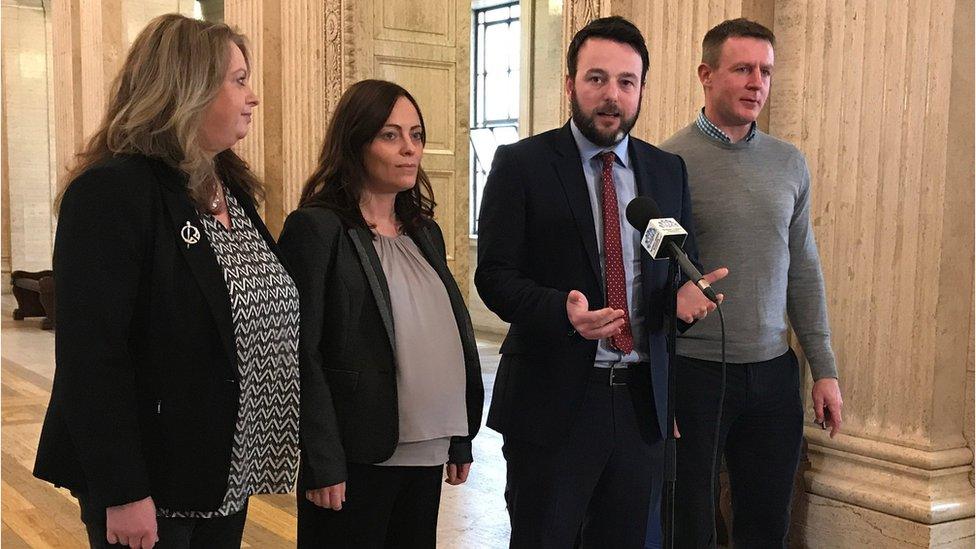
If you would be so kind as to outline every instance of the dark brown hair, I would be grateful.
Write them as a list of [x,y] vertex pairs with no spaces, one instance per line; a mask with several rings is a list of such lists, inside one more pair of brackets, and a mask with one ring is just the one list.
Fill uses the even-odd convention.
[[[173,13],[154,18],[136,38],[114,83],[105,114],[100,126],[90,138],[66,176],[64,189],[88,169],[117,155],[136,154],[159,159],[187,175],[187,192],[199,211],[208,211],[219,178],[237,185],[255,202],[264,197],[263,187],[246,163],[230,148],[212,157],[201,148],[198,135],[204,112],[217,95],[226,73],[233,43],[240,48],[250,71],[246,37],[223,24],[201,21]],[[63,189],[54,206],[59,210]]]
[[775,46],[775,37],[772,31],[759,23],[743,18],[727,20],[710,29],[704,36],[702,44],[702,58],[701,62],[714,69],[718,68],[722,47],[726,40],[731,37],[748,37],[768,41],[771,46]]
[[[413,96],[402,87],[392,82],[371,79],[358,82],[349,87],[342,96],[331,118],[316,169],[304,185],[298,206],[322,206],[334,210],[348,226],[369,227],[360,210],[360,201],[367,176],[364,159],[365,150],[384,126],[398,98],[405,97],[417,110],[422,132],[422,143],[426,144],[426,128],[420,108]],[[417,228],[433,217],[433,211],[436,205],[429,179],[422,167],[418,167],[416,186],[397,193],[394,206],[397,217],[406,227]]]
[[574,79],[577,71],[578,54],[580,49],[587,39],[594,38],[602,38],[630,46],[641,56],[642,64],[641,84],[644,83],[649,65],[649,56],[645,41],[639,29],[631,22],[621,16],[611,16],[593,20],[576,33],[568,48],[567,55],[567,65],[569,76]]

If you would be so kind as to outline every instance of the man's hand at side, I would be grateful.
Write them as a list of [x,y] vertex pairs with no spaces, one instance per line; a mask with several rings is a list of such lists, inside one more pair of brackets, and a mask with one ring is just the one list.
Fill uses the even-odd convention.
[[[837,378],[821,378],[815,382],[812,391],[812,397],[816,422],[826,428],[830,428],[830,435],[832,439],[840,430],[843,422],[842,415],[843,402]],[[825,408],[827,412],[825,417]]]

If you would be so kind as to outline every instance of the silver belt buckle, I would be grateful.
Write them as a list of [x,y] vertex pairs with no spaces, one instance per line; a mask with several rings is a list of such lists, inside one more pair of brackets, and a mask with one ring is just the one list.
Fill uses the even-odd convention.
[[609,382],[610,387],[626,385],[625,383],[615,383],[616,366],[620,363],[615,363],[610,365]]

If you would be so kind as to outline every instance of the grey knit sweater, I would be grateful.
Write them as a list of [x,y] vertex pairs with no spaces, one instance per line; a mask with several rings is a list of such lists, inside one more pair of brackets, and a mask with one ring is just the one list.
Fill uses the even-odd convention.
[[[748,142],[726,143],[705,135],[693,122],[662,144],[662,149],[682,156],[687,165],[699,256],[706,273],[725,265],[731,273],[714,287],[726,296],[722,306],[726,321],[727,361],[731,363],[749,363],[769,360],[787,352],[788,323],[794,328],[815,379],[838,376],[831,345],[823,278],[810,218],[810,177],[804,157],[794,146],[761,132]],[[721,361],[721,335],[718,315],[713,313],[700,321],[679,337],[676,348],[679,355],[710,361]]]

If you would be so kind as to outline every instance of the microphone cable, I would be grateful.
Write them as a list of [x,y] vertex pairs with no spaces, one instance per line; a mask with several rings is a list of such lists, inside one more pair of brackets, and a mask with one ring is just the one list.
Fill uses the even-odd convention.
[[[710,509],[712,524],[712,541],[717,546],[717,524],[715,520],[717,505],[716,491],[721,431],[727,382],[726,335],[724,314],[720,304],[716,302],[716,309],[719,315],[721,332],[721,379],[709,480]],[[674,548],[674,514],[677,459],[673,448],[666,450],[666,462],[664,499],[662,507],[663,521],[663,548],[668,549]],[[668,398],[668,414],[676,423],[677,417],[675,406],[675,382],[674,368],[678,367],[676,358],[677,320],[676,302],[669,311],[671,317],[667,340],[667,349],[672,367],[669,373]],[[680,275],[675,261],[670,261],[668,279],[675,297],[680,286]],[[677,442],[672,431],[671,436],[666,438],[674,441],[675,446]]]
[[721,429],[726,391],[727,375],[726,350],[726,336],[724,315],[720,304],[715,304],[719,315],[721,331],[721,379],[715,430],[710,478],[710,505],[713,527],[712,538],[715,545],[717,545],[717,524],[716,517],[719,504],[716,491],[720,449]]
[[[727,390],[726,332],[724,314],[720,304],[716,302],[716,309],[719,315],[721,335],[721,378],[712,452],[711,468],[709,478],[709,488],[713,546],[717,545],[717,525],[716,518],[718,506],[716,490],[719,465],[718,461],[720,452],[721,428],[724,409],[724,402]],[[667,515],[667,521],[665,525],[669,531],[665,536],[665,547],[669,549],[673,546],[674,520],[674,489],[672,485],[670,492],[671,499],[663,510]],[[672,317],[668,349],[671,356],[676,356],[676,308]],[[676,293],[680,278],[677,272],[669,273],[669,278]],[[674,384],[669,384],[669,408],[674,406]],[[675,482],[676,479],[665,478],[665,482]],[[677,361],[673,360],[672,364],[677,368]],[[673,467],[676,474],[676,462]],[[678,418],[676,412],[672,417]]]

